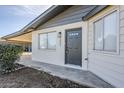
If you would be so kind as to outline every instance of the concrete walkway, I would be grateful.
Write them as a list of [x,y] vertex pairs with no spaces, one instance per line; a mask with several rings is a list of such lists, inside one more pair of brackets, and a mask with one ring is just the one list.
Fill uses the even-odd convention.
[[58,66],[50,64],[39,62],[35,61],[31,61],[31,60],[29,61],[23,61],[19,62],[19,63],[27,66],[33,68],[44,71],[52,75],[57,76],[61,78],[68,79],[78,83],[84,85],[92,87],[103,88],[110,88],[114,86],[112,86],[98,77],[92,73],[88,71],[84,71],[76,69],[64,67],[62,66]]

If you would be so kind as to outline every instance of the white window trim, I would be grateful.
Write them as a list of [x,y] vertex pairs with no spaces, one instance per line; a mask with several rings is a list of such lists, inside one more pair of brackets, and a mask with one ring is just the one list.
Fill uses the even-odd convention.
[[94,25],[94,23],[103,18],[116,11],[117,11],[117,45],[116,52],[112,51],[114,52],[109,51],[99,50],[95,50],[95,40],[94,42],[95,35],[94,37],[95,33],[94,35],[95,30],[94,26],[93,27],[93,52],[99,53],[106,54],[119,55],[120,53],[119,48],[120,50],[119,46],[120,48],[120,43],[119,45],[120,39],[119,40],[120,34],[120,30],[119,26],[120,28],[119,24],[120,26],[119,21],[120,21],[119,18],[119,8],[115,8],[113,9],[100,17],[95,20],[93,20],[93,25]]
[[[45,50],[56,51],[56,47],[55,49],[48,48],[48,33],[54,33],[55,32],[56,34],[56,31],[52,31],[50,32],[39,33],[38,36],[38,49],[41,50]],[[40,35],[42,34],[47,34],[47,48],[44,49],[40,47]],[[57,46],[57,42],[56,40],[56,44]]]

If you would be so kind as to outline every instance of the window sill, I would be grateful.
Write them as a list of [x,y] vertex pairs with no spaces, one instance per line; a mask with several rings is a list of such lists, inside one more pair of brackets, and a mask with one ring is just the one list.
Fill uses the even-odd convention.
[[115,52],[103,51],[97,50],[93,50],[91,51],[99,54],[100,54],[113,55],[119,55],[119,51]]
[[57,50],[55,49],[43,49],[39,48],[39,50],[45,51],[49,51],[54,52]]

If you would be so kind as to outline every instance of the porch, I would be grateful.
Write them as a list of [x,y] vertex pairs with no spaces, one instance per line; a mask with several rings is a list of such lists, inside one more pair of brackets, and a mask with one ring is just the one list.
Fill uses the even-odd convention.
[[33,61],[31,59],[31,53],[24,53],[22,57],[21,58],[20,62],[17,63],[27,66],[28,67],[29,67],[39,70],[46,72],[54,76],[58,76],[58,77],[70,80],[83,85],[92,87],[103,88],[109,88],[114,87],[103,80],[92,73],[88,71],[85,71],[77,69],[65,67],[56,65],[49,64],[41,62]]
[[41,62],[33,61],[32,58],[31,48],[32,38],[32,34],[31,32],[29,33],[23,34],[19,36],[12,37],[6,40],[16,41],[20,42],[18,41],[29,43],[31,43],[27,45],[25,49],[26,49],[22,56],[21,57],[20,62],[17,63],[33,68],[34,68],[38,70],[44,71],[54,76],[58,76],[58,77],[70,80],[86,86],[95,87],[105,88],[114,87],[112,86],[92,73],[88,71],[85,71],[77,69],[71,68],[55,65],[45,63]]

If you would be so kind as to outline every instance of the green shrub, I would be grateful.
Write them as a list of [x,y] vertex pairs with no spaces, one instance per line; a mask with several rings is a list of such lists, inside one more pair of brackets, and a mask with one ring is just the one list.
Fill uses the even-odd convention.
[[0,45],[0,71],[2,71],[11,70],[15,68],[15,65],[14,65],[17,59],[18,60],[19,59],[22,52],[22,47],[21,46],[13,45],[7,44],[9,45]]

